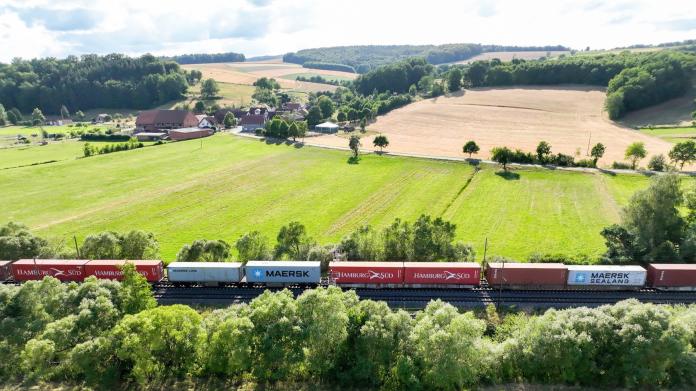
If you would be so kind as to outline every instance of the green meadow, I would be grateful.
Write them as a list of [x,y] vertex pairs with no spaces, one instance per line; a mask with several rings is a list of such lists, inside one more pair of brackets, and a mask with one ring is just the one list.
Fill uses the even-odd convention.
[[[201,238],[222,239],[232,242],[247,231],[260,230],[273,242],[279,228],[291,221],[300,221],[319,243],[334,243],[353,229],[365,224],[383,227],[397,218],[413,220],[423,213],[442,217],[457,224],[458,238],[475,246],[480,260],[484,242],[488,238],[488,255],[501,255],[522,260],[535,253],[597,256],[605,250],[599,231],[606,225],[618,221],[620,209],[634,191],[647,185],[648,178],[638,175],[616,175],[517,168],[511,176],[498,176],[499,167],[483,165],[479,171],[465,163],[385,156],[370,154],[362,156],[359,164],[348,164],[348,152],[283,144],[274,144],[220,133],[210,138],[168,144],[86,158],[49,159],[48,147],[57,148],[53,153],[69,157],[81,143],[68,142],[25,150],[24,162],[54,160],[58,162],[0,170],[3,198],[0,222],[19,221],[52,240],[81,240],[87,234],[104,230],[142,229],[154,232],[159,240],[163,259],[172,260],[182,245]],[[15,151],[0,150],[0,162],[4,168],[22,164],[7,164],[17,158]]]

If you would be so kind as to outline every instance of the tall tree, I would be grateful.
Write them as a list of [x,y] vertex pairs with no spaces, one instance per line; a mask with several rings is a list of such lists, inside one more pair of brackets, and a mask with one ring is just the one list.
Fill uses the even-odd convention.
[[229,258],[230,254],[230,245],[223,240],[204,240],[196,240],[191,244],[184,245],[177,254],[176,260],[182,262],[223,262]]
[[384,150],[382,149],[386,147],[390,144],[386,136],[382,135],[379,135],[374,138],[373,143],[375,147],[379,147],[381,152]]
[[645,148],[645,144],[642,142],[634,142],[628,146],[625,152],[625,158],[630,160],[631,162],[632,169],[636,169],[637,163],[641,160],[647,156],[647,152]]
[[204,80],[201,86],[201,96],[205,99],[209,99],[217,96],[220,90],[220,89],[215,79],[209,78]]
[[463,147],[463,152],[469,154],[469,158],[471,158],[473,154],[477,154],[480,149],[480,148],[476,143],[475,141],[471,140],[470,139]]
[[311,239],[307,236],[305,226],[299,223],[300,222],[292,221],[288,225],[281,227],[277,236],[277,243],[274,251],[277,258],[286,255],[291,259],[298,260],[302,260],[302,256],[304,248],[311,243]]
[[360,138],[359,136],[355,135],[351,135],[350,139],[349,140],[349,148],[352,150],[353,154],[353,158],[357,158],[359,153],[359,149],[361,145]]
[[594,166],[596,166],[599,159],[602,158],[605,152],[605,146],[601,143],[597,143],[592,147],[591,151],[591,155],[593,158],[593,162]]
[[538,145],[536,149],[537,157],[539,161],[541,164],[545,164],[547,161],[548,157],[551,153],[551,146],[548,142],[544,141],[541,141]]
[[312,128],[316,125],[320,123],[322,118],[322,114],[321,109],[317,106],[312,106],[308,111],[308,113],[306,117],[307,125]]
[[688,141],[680,142],[675,145],[670,151],[668,155],[671,160],[676,163],[680,164],[680,169],[683,169],[683,165],[696,161],[696,142],[689,140]]
[[232,128],[232,127],[236,126],[237,122],[236,118],[232,112],[227,112],[223,120],[223,124],[226,129]]
[[1,103],[0,106],[0,126],[3,126],[7,124],[8,120],[7,114],[5,109],[3,105]]
[[455,92],[461,90],[462,73],[458,66],[450,70],[447,76],[448,88],[449,92]]
[[40,125],[44,123],[45,121],[45,117],[42,112],[39,108],[34,108],[34,109],[32,113],[32,124],[36,126],[36,125]]
[[491,150],[492,154],[491,159],[496,162],[502,165],[504,170],[507,171],[507,164],[511,163],[513,152],[509,148],[505,147],[496,147]]
[[321,110],[322,118],[330,118],[335,110],[333,101],[327,96],[323,95],[317,100],[317,104]]
[[268,243],[267,238],[258,231],[252,231],[240,237],[235,244],[240,260],[244,262],[252,260],[265,260],[270,258],[270,251],[267,244]]

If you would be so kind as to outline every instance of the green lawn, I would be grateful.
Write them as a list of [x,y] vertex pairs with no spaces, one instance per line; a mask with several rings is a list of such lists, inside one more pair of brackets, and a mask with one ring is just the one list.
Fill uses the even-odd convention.
[[295,80],[299,77],[310,78],[316,76],[320,76],[328,81],[351,81],[352,79],[346,77],[331,75],[317,74],[319,73],[304,72],[306,73],[297,73],[285,75],[284,74],[281,78],[289,80]]
[[641,129],[641,132],[664,139],[670,142],[676,143],[678,142],[696,138],[696,127],[681,127],[677,128],[655,128],[651,129],[645,128]]
[[443,217],[457,223],[459,239],[474,244],[481,259],[484,239],[489,238],[489,253],[524,259],[533,252],[596,255],[604,250],[599,232],[602,227],[617,220],[619,207],[632,191],[646,185],[647,178],[637,175],[615,176],[543,170],[518,170],[519,179],[506,179],[495,174],[497,167],[485,166],[476,174],[471,166],[462,163],[371,155],[364,155],[358,165],[347,164],[348,153],[309,147],[300,148],[290,145],[268,145],[263,142],[222,134],[200,140],[182,142],[82,159],[68,159],[45,165],[0,170],[4,205],[0,210],[0,222],[12,220],[26,223],[43,236],[67,240],[76,235],[79,240],[89,233],[105,230],[145,229],[154,232],[160,241],[163,259],[171,260],[182,245],[199,238],[222,239],[232,242],[244,233],[258,228],[272,240],[281,226],[296,219],[306,225],[309,233],[321,243],[335,242],[348,232],[366,223],[382,227],[397,217],[412,220],[422,213]]
[[[220,90],[219,94],[222,99],[206,101],[206,104],[211,105],[215,103],[222,105],[232,105],[238,107],[249,106],[252,100],[252,95],[255,90],[254,86],[230,83],[217,82],[218,86]],[[196,96],[200,95],[200,89],[201,83],[199,83],[194,86],[190,87],[189,91]],[[195,104],[195,99],[191,101],[191,105]]]

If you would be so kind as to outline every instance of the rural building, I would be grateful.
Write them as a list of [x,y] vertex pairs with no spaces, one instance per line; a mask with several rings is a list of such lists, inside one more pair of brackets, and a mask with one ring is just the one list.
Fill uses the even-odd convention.
[[169,136],[171,140],[175,141],[179,141],[207,137],[214,133],[209,129],[203,129],[196,127],[191,127],[189,128],[173,129],[169,131]]
[[47,117],[45,123],[45,125],[50,126],[58,126],[74,124],[72,119],[63,119],[59,117]]
[[282,105],[282,109],[286,111],[292,111],[290,112],[298,111],[304,108],[303,104],[294,102],[287,102]]
[[196,117],[198,121],[198,127],[201,128],[214,128],[217,124],[218,123],[215,118],[214,116],[209,116],[202,114],[204,115],[196,115]]
[[136,120],[136,132],[151,132],[163,129],[174,129],[196,127],[198,126],[198,121],[194,115],[188,111],[184,110],[148,110],[140,113]]
[[166,133],[162,132],[140,132],[135,135],[138,141],[158,141],[164,139],[167,135]]
[[264,115],[258,114],[247,114],[239,119],[238,125],[241,126],[243,131],[253,131],[258,128],[263,128],[265,124],[267,119]]
[[329,122],[324,122],[324,123],[316,125],[314,129],[315,131],[323,133],[334,133],[338,132],[339,128],[339,126],[333,123]]
[[219,124],[224,122],[224,118],[228,112],[232,113],[236,119],[239,119],[244,116],[248,114],[248,110],[240,109],[218,109],[214,114],[214,118],[217,124],[218,123]]
[[105,113],[100,113],[102,114],[99,114],[94,118],[92,122],[97,123],[102,123],[106,122],[110,119],[110,115]]

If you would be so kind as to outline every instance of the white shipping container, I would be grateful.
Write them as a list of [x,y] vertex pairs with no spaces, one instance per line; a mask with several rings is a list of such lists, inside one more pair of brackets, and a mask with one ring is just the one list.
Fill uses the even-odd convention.
[[237,283],[241,281],[242,277],[242,264],[235,262],[172,262],[167,267],[168,278],[170,282],[208,282],[231,283]]
[[639,266],[591,265],[568,265],[568,276],[567,285],[592,286],[644,286],[647,274],[645,269]]
[[245,267],[245,273],[247,282],[270,283],[308,283],[319,284],[321,276],[320,262],[292,261],[248,261]]

